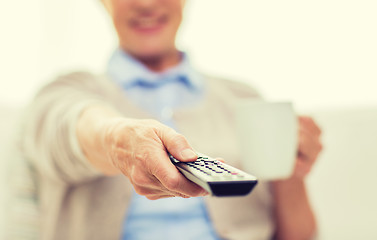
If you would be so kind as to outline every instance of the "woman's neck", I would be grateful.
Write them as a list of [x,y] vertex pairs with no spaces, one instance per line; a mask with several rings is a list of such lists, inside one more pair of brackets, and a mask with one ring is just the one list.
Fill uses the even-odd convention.
[[164,54],[165,55],[151,56],[146,57],[134,56],[134,57],[147,67],[149,69],[152,71],[157,72],[161,72],[171,67],[176,65],[180,62],[182,58],[182,54],[177,50],[175,49],[174,51]]

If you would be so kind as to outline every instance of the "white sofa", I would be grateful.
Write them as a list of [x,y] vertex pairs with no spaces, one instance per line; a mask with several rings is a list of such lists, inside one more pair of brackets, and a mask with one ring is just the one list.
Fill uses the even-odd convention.
[[20,116],[20,112],[19,108],[15,108],[4,106],[0,106],[0,239],[4,239],[6,238],[2,235],[5,231],[4,227],[7,220],[7,216],[8,206],[5,202],[9,200],[8,197],[8,188],[10,184],[8,179],[9,173],[9,167],[12,161],[13,150],[15,151],[14,145],[14,141],[15,141],[13,132],[15,126],[19,120]]
[[368,240],[377,239],[377,127],[377,106],[373,107],[363,107],[348,109],[330,109],[323,111],[317,111],[312,114],[322,128],[324,148],[323,152],[308,181],[312,202],[316,210],[319,224],[321,231],[319,239],[329,240],[346,239],[363,239]]
[[[317,120],[323,131],[323,137],[324,149],[317,163],[308,179],[309,193],[318,218],[320,230],[318,240],[332,240],[377,239],[377,190],[376,186],[377,182],[377,105],[376,107],[353,109],[330,109],[323,111],[317,111],[311,114]],[[0,107],[0,142],[1,146],[0,159],[0,189],[2,193],[8,184],[3,178],[7,170],[8,161],[13,160],[6,157],[7,151],[12,150],[10,143],[11,126],[19,119],[20,113],[12,108]],[[5,209],[3,201],[5,195],[0,193],[0,211],[3,213]],[[3,232],[1,228],[5,220],[2,213],[0,218],[0,233]]]

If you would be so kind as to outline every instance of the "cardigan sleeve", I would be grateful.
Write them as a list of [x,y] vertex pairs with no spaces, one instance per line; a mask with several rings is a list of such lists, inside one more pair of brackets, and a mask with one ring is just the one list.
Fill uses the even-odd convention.
[[79,117],[84,109],[93,104],[105,104],[110,106],[106,101],[106,95],[111,94],[111,88],[100,81],[96,76],[86,73],[73,73],[58,78],[40,90],[28,108],[23,117],[23,127],[21,145],[24,155],[41,175],[65,183],[72,184],[90,180],[97,177],[101,176],[100,172],[92,166],[86,158],[79,144],[76,134],[76,128]]

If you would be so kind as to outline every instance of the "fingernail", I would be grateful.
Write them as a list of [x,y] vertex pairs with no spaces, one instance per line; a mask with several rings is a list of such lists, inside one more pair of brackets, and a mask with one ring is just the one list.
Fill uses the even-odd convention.
[[192,159],[197,158],[197,154],[192,150],[190,149],[186,149],[182,151],[181,154],[182,158],[185,159]]
[[210,194],[208,192],[204,190],[201,194],[201,196],[206,196]]

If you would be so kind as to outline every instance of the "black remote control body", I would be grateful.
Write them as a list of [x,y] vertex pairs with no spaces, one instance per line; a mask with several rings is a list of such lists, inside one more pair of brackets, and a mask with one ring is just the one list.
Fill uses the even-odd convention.
[[249,194],[256,185],[258,181],[256,177],[242,171],[215,159],[198,153],[198,159],[193,162],[181,162],[169,154],[170,159],[172,162],[184,176],[193,182],[199,185],[207,191],[213,196],[221,197],[232,196],[243,196]]

